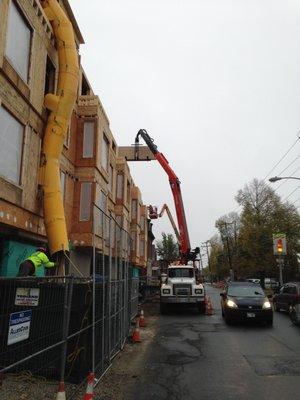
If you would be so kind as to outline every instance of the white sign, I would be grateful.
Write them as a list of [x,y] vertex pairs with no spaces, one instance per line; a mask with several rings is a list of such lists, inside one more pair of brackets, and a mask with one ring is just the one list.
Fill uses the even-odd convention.
[[26,311],[14,313],[10,314],[9,328],[8,333],[8,339],[7,344],[10,345],[18,342],[23,341],[29,338],[31,318],[32,314],[32,310],[26,310]]
[[16,292],[15,301],[15,305],[26,306],[38,306],[40,289],[36,288],[17,288]]

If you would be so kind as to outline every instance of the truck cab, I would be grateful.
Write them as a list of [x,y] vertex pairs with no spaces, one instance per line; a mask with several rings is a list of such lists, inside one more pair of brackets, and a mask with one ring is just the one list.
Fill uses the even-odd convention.
[[205,291],[202,283],[198,282],[196,274],[196,269],[190,265],[170,265],[167,270],[167,275],[161,285],[160,298],[160,308],[162,314],[166,313],[169,305],[172,304],[185,304],[196,307],[200,313],[205,313]]

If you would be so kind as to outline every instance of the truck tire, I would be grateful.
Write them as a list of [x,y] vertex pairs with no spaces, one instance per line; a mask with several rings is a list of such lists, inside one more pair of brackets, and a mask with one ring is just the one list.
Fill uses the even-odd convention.
[[197,305],[198,311],[200,314],[205,314],[206,308],[205,302],[202,302]]
[[168,307],[167,304],[163,303],[160,303],[160,314],[163,315],[167,314]]

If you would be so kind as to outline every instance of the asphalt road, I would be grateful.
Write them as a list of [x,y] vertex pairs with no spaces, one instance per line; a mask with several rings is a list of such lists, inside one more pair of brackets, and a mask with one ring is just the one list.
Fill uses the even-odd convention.
[[126,400],[241,400],[275,400],[300,399],[300,329],[292,325],[287,315],[283,313],[274,313],[274,326],[270,328],[263,326],[226,326],[221,316],[219,291],[207,285],[207,293],[211,296],[215,312],[214,316],[206,316],[200,315],[191,310],[181,310],[165,316],[160,316],[157,321],[157,331],[150,348],[146,354],[142,369],[132,392],[126,396]]

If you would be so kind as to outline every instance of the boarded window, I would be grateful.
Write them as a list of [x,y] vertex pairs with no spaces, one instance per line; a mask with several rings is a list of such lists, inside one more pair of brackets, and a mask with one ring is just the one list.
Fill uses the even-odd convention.
[[103,132],[102,143],[101,161],[102,168],[103,167],[107,172],[108,170],[109,152],[109,142],[104,133]]
[[84,122],[83,144],[83,158],[92,158],[94,155],[94,122],[92,121],[88,121]]
[[91,199],[92,183],[88,182],[82,182],[81,185],[80,207],[80,221],[89,221],[90,219],[91,203]]
[[16,6],[12,0],[10,3],[8,20],[7,37],[5,54],[12,64],[15,69],[25,82],[29,81],[28,80],[29,62],[31,39],[31,31],[28,26],[23,17]]
[[117,177],[117,199],[123,199],[123,195],[124,181],[124,176],[122,174],[118,174]]
[[22,156],[22,150],[23,140],[24,126],[20,123],[9,113],[2,107],[0,107],[0,175],[1,175],[17,184],[21,183],[20,182],[21,162]]

